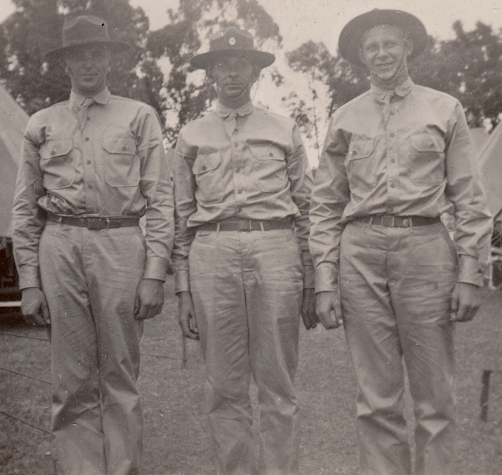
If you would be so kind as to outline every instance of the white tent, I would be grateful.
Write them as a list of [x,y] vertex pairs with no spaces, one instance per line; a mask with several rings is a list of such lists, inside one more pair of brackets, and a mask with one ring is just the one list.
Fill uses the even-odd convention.
[[14,193],[17,171],[17,164],[20,153],[23,134],[28,120],[28,116],[25,111],[21,108],[7,91],[0,84],[0,237],[11,237],[11,224],[12,202]]
[[481,150],[478,156],[478,161],[481,173],[483,183],[487,197],[488,207],[494,218],[502,209],[502,123],[499,123],[490,135],[489,139]]

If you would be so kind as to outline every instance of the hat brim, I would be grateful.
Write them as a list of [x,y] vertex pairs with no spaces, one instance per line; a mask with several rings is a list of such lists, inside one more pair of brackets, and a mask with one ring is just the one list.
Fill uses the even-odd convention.
[[413,49],[408,58],[411,61],[418,57],[426,49],[428,42],[428,38],[426,29],[424,25],[418,18],[411,14],[398,10],[381,10],[375,9],[352,19],[343,29],[340,35],[338,45],[340,54],[353,65],[364,68],[366,67],[362,62],[359,56],[360,41],[364,32],[376,26],[385,25],[397,26],[403,29],[409,36],[413,42]]
[[62,55],[85,46],[96,45],[101,45],[110,47],[113,53],[119,53],[127,51],[131,47],[128,43],[120,41],[114,41],[110,40],[108,41],[91,41],[73,45],[62,47],[57,48],[49,51],[44,54],[45,58],[49,60],[57,58],[62,56]]
[[273,54],[254,50],[223,49],[218,51],[212,51],[194,56],[190,61],[191,66],[196,69],[208,69],[212,67],[212,65],[216,59],[226,56],[229,54],[241,54],[245,57],[250,58],[253,63],[257,65],[262,69],[269,66],[274,63],[275,57]]

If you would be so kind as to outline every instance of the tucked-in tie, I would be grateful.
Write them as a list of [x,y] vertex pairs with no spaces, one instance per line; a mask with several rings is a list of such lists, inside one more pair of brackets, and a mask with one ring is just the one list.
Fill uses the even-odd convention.
[[87,121],[88,108],[94,103],[94,99],[90,98],[85,98],[84,101],[81,106],[76,106],[78,119],[80,128],[81,130],[85,127],[86,119]]
[[386,92],[384,97],[383,100],[383,113],[384,125],[387,125],[390,116],[391,102],[392,98],[394,95],[394,91],[390,91]]
[[236,119],[237,111],[233,110],[234,111],[231,111],[229,115],[224,121],[224,127],[229,137],[231,137],[235,129],[236,125]]

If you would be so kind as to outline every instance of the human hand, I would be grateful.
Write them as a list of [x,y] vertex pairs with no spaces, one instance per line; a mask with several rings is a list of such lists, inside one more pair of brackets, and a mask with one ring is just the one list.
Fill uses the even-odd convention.
[[185,337],[196,340],[199,340],[199,335],[198,330],[193,303],[190,292],[188,291],[183,291],[178,294],[179,304],[179,323],[184,333]]
[[134,318],[137,320],[143,320],[155,317],[158,314],[162,311],[164,297],[163,282],[155,279],[143,279],[139,285],[137,291],[134,309]]
[[50,315],[45,297],[41,289],[35,287],[31,288],[22,289],[21,310],[26,322],[30,324],[41,326],[46,326],[50,325]]

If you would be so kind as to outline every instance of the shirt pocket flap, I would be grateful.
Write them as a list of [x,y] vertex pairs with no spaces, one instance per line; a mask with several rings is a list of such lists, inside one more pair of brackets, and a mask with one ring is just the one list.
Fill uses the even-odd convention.
[[284,150],[280,148],[269,143],[266,144],[250,145],[250,149],[251,153],[255,159],[260,160],[284,160],[285,156]]
[[444,140],[440,137],[430,134],[415,134],[410,137],[411,142],[411,146],[416,150],[420,152],[444,152],[445,146]]
[[133,139],[126,137],[107,137],[103,139],[103,147],[108,153],[113,154],[136,154],[136,149],[135,142]]
[[73,147],[72,139],[52,139],[43,144],[40,148],[40,157],[43,159],[48,159],[56,157],[68,155]]
[[213,170],[217,168],[221,161],[221,155],[219,151],[215,151],[201,155],[199,155],[195,161],[192,170],[195,175],[199,175]]
[[348,159],[351,160],[367,158],[373,153],[374,149],[374,139],[358,139],[360,140],[351,141]]

